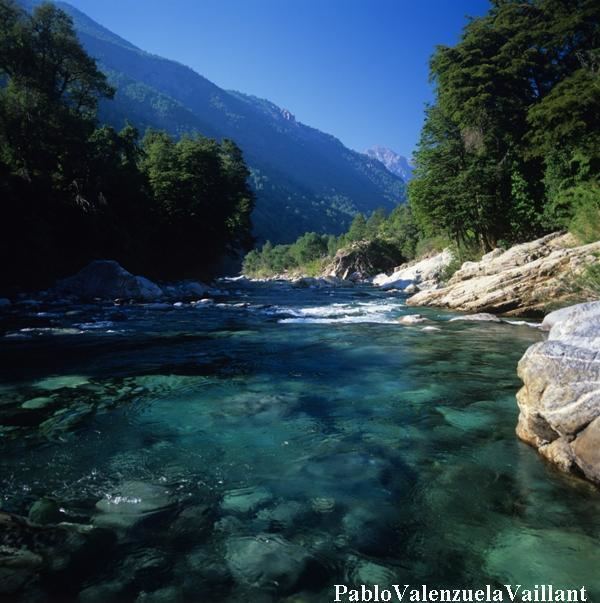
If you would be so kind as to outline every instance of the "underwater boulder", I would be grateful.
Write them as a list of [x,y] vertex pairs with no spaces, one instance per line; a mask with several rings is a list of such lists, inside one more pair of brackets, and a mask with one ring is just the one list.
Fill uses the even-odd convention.
[[226,563],[236,581],[242,585],[276,591],[284,594],[292,592],[299,586],[302,577],[309,565],[310,557],[309,553],[302,548],[279,537],[268,534],[263,534],[253,537],[235,537],[228,540],[226,544]]

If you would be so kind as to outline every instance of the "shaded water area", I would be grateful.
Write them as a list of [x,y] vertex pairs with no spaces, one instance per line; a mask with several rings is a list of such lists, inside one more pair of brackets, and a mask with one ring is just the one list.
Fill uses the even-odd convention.
[[[527,347],[543,337],[539,330],[522,324],[448,322],[453,314],[405,307],[403,297],[366,288],[310,290],[271,285],[245,287],[231,282],[216,303],[172,305],[25,306],[3,315],[0,360],[2,376],[0,414],[0,505],[3,510],[47,523],[64,521],[96,528],[91,544],[67,552],[64,563],[42,565],[38,579],[14,588],[13,601],[104,601],[317,602],[333,600],[333,584],[407,584],[439,587],[513,584],[587,587],[599,601],[600,494],[594,487],[556,471],[516,438],[516,364]],[[404,327],[396,319],[417,310],[431,321]],[[71,545],[57,542],[57,559]]]

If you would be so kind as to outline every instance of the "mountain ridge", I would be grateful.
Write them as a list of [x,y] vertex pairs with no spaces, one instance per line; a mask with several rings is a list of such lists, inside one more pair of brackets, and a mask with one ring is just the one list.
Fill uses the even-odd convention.
[[[240,146],[252,171],[251,181],[257,195],[257,202],[254,216],[255,232],[259,240],[269,239],[275,242],[290,242],[305,231],[341,233],[345,231],[357,211],[368,214],[379,206],[390,210],[404,200],[404,182],[367,156],[347,148],[334,136],[302,123],[290,112],[265,99],[235,91],[226,91],[185,65],[140,49],[96,22],[79,10],[64,2],[56,2],[57,6],[70,15],[83,46],[96,60],[117,90],[114,100],[101,102],[100,119],[118,128],[130,122],[142,131],[149,127],[158,127],[178,136],[187,133],[197,133],[217,139],[231,138]],[[37,1],[20,2],[30,9]]]

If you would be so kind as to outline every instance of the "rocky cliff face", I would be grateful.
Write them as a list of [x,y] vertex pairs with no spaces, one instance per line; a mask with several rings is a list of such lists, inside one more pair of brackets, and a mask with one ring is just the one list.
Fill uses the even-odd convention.
[[573,294],[569,286],[574,278],[586,265],[597,260],[594,254],[600,253],[600,242],[577,247],[572,236],[554,233],[534,241],[515,246],[506,251],[497,249],[484,256],[480,262],[465,262],[443,288],[419,292],[407,300],[408,305],[423,306],[438,306],[460,311],[502,313],[509,315],[531,315],[544,314],[549,304],[563,305],[573,301]]
[[600,302],[592,302],[566,308],[547,315],[542,327],[551,327],[548,340],[531,346],[519,362],[518,373],[524,384],[517,396],[520,412],[516,434],[524,441],[537,448],[542,455],[564,471],[579,474],[600,485]]

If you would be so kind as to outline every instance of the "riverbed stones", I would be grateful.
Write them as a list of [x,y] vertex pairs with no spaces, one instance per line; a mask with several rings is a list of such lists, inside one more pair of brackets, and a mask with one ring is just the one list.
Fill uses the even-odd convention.
[[128,481],[121,484],[111,492],[106,494],[103,498],[96,503],[96,508],[99,513],[93,517],[93,521],[95,525],[112,528],[125,529],[133,527],[147,519],[169,509],[172,501],[167,490],[163,487],[139,481]]
[[349,510],[342,520],[343,529],[349,543],[352,548],[368,555],[378,556],[387,554],[393,544],[394,538],[392,529],[393,521],[392,509],[379,506],[376,511],[368,507],[356,506]]
[[28,514],[28,518],[30,522],[44,525],[47,524],[55,524],[65,520],[65,515],[62,513],[60,505],[57,501],[49,498],[43,498],[33,503]]
[[184,596],[180,589],[175,586],[170,586],[162,588],[150,592],[142,591],[135,600],[135,603],[178,603],[184,601]]
[[595,585],[585,583],[589,577],[585,568],[592,566],[600,567],[600,549],[595,539],[580,532],[555,529],[525,529],[514,527],[501,532],[498,536],[487,554],[485,562],[485,571],[505,584],[522,584],[524,588],[531,587],[535,584],[551,584],[556,588],[579,588],[584,585],[589,588]]
[[210,505],[197,504],[189,506],[182,510],[169,526],[168,534],[169,540],[180,546],[191,546],[203,540],[212,529],[213,519]]
[[110,601],[118,601],[123,596],[124,586],[123,584],[117,581],[104,581],[100,584],[95,584],[87,587],[80,591],[78,599],[79,603],[106,603]]
[[524,384],[516,396],[520,411],[517,429],[518,437],[535,447],[550,461],[563,470],[582,474],[591,481],[600,483],[600,361],[600,301],[592,304],[576,305],[557,314],[548,321],[552,326],[547,340],[531,346],[519,362],[518,373]]
[[362,560],[351,570],[349,577],[351,583],[357,585],[365,584],[370,586],[377,585],[381,588],[390,588],[397,578],[391,569],[371,561]]
[[317,513],[330,513],[334,511],[336,504],[335,499],[331,497],[315,497],[310,500],[312,510]]
[[307,489],[311,491],[319,490],[318,498],[331,498],[348,497],[353,490],[357,491],[366,488],[372,488],[376,489],[387,483],[395,473],[399,474],[388,460],[367,452],[350,451],[336,452],[311,459],[303,468],[303,473],[306,478]]
[[0,595],[15,595],[24,588],[34,586],[42,574],[47,577],[52,576],[62,576],[74,571],[73,579],[75,583],[79,578],[76,573],[77,568],[90,562],[92,556],[98,557],[110,550],[113,540],[109,532],[83,525],[63,523],[56,525],[42,525],[31,523],[28,519],[0,511]]
[[221,505],[222,511],[235,514],[248,514],[256,511],[260,508],[264,506],[272,500],[273,496],[271,492],[265,488],[261,487],[248,487],[229,491],[223,498]]
[[250,587],[267,589],[281,593],[289,593],[295,590],[308,566],[310,555],[306,550],[280,537],[269,534],[263,534],[253,537],[238,537],[230,538],[226,544],[226,564],[237,582]]
[[21,404],[21,408],[35,410],[43,409],[50,406],[56,402],[55,398],[50,397],[46,396],[41,396],[26,400],[25,402]]
[[59,439],[82,423],[87,417],[93,413],[94,409],[93,404],[78,403],[71,406],[56,411],[52,416],[41,423],[39,427],[40,433],[49,439]]
[[259,511],[256,517],[262,521],[267,522],[270,528],[275,529],[281,528],[282,529],[289,528],[295,524],[302,516],[306,514],[307,509],[303,505],[296,501],[284,501],[271,508],[266,508]]

